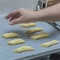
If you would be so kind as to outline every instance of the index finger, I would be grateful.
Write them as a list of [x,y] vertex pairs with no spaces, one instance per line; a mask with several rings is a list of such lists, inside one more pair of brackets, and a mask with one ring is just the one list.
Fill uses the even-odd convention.
[[16,12],[17,14],[17,10],[16,10],[12,12],[5,17],[7,19],[11,18]]
[[13,16],[13,13],[11,13],[9,14],[4,18],[8,19]]

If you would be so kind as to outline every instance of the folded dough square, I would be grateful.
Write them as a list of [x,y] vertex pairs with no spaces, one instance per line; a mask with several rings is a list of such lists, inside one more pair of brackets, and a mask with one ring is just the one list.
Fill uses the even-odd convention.
[[27,28],[30,27],[37,25],[34,23],[24,23],[26,24],[21,24],[21,27]]
[[25,43],[25,40],[21,39],[15,39],[10,41],[6,44],[10,45],[14,45],[21,44]]
[[41,31],[44,29],[41,28],[33,28],[35,29],[27,30],[26,33],[29,34],[30,34]]
[[15,38],[19,36],[17,33],[6,33],[1,35],[3,36],[2,37],[7,39],[8,38]]
[[35,38],[35,40],[44,38],[49,37],[49,34],[45,32],[40,32],[42,33],[36,34],[34,35],[30,37],[30,38],[34,40]]
[[14,50],[13,52],[18,53],[26,52],[29,51],[33,51],[35,49],[29,46],[23,46],[21,47],[20,47]]
[[40,46],[45,47],[49,47],[58,43],[58,41],[56,40],[52,40],[52,41],[41,44]]

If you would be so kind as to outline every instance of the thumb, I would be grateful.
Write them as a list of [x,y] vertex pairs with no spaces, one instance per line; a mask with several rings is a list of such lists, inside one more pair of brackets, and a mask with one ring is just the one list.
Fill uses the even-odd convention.
[[22,17],[15,19],[11,21],[10,20],[10,25],[14,25],[17,24],[22,23]]

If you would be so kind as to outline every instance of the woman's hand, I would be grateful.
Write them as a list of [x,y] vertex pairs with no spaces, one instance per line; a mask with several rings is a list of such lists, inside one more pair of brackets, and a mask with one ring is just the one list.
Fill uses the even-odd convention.
[[22,23],[32,22],[36,22],[37,21],[36,18],[35,14],[36,16],[36,11],[32,11],[24,8],[20,8],[20,9],[14,11],[6,16],[6,19],[9,19],[10,24],[12,25]]

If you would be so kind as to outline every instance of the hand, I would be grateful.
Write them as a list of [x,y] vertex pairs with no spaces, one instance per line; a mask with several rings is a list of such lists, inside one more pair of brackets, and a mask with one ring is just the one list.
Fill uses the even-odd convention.
[[14,11],[6,16],[6,19],[9,19],[10,24],[12,25],[22,23],[32,22],[36,22],[37,21],[35,17],[36,13],[36,11],[32,11],[24,8],[20,8],[20,9]]

